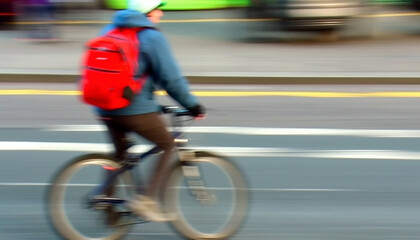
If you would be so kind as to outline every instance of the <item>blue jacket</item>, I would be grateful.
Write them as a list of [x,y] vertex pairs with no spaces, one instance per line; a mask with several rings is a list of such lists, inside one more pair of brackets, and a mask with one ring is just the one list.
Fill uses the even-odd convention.
[[156,29],[153,29],[154,25],[144,14],[134,10],[123,10],[118,12],[114,15],[113,22],[102,30],[101,34],[104,34],[116,27],[150,27],[150,29],[146,29],[139,32],[140,49],[139,62],[139,69],[137,75],[141,77],[147,68],[149,76],[140,94],[136,95],[130,105],[124,108],[110,111],[97,108],[98,114],[104,116],[112,116],[133,115],[142,114],[159,111],[159,105],[154,96],[154,90],[163,89],[176,101],[185,108],[189,108],[198,104],[197,98],[190,93],[188,82],[183,76],[173,56],[170,48],[165,38],[161,32]]

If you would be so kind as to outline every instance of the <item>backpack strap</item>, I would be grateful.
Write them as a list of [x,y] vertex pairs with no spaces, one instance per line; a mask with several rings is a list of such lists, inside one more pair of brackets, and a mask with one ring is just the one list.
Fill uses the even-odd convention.
[[[123,35],[127,38],[134,42],[137,46],[140,46],[140,48],[138,52],[138,56],[140,56],[141,51],[141,43],[139,42],[138,33],[144,30],[149,29],[157,29],[153,27],[117,27],[107,33],[108,36],[115,37],[119,34]],[[147,68],[146,70],[141,76],[137,77],[138,80],[143,83],[146,81],[149,75],[150,72]],[[136,67],[137,69],[138,67],[138,62]]]

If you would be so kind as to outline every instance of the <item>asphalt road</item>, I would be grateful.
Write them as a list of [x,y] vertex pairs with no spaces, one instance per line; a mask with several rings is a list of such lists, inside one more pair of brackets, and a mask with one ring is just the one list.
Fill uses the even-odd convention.
[[[192,86],[209,110],[209,117],[190,128],[191,146],[209,149],[231,157],[241,166],[249,181],[252,194],[252,203],[248,219],[234,239],[286,239],[312,240],[419,239],[420,229],[419,152],[420,130],[418,109],[419,97],[406,97],[411,94],[420,92],[417,86],[253,86]],[[75,96],[49,93],[42,95],[7,93],[2,91],[0,95],[0,112],[7,113],[0,121],[0,160],[5,167],[0,168],[0,239],[21,240],[58,239],[50,230],[45,218],[43,196],[50,177],[57,168],[72,157],[88,152],[105,151],[108,147],[105,134],[97,124],[88,108],[77,103]],[[138,226],[125,239],[181,239],[164,224],[151,223]],[[66,84],[45,85],[39,84],[31,85],[5,84],[3,89],[28,89],[73,90],[74,86]],[[234,92],[250,93],[255,92],[282,92],[285,96],[273,96],[233,97]],[[168,103],[167,97],[160,97],[161,102]],[[216,97],[203,96],[211,91]]]
[[[420,86],[416,85],[259,85],[193,85],[192,89],[200,93],[199,97],[207,107],[210,115],[204,122],[197,122],[196,125],[225,126],[251,126],[314,128],[330,128],[415,129],[419,128],[419,121],[420,115],[416,109],[419,104],[419,98],[398,92],[416,92],[420,90]],[[7,113],[1,117],[0,126],[9,127],[35,126],[57,124],[97,124],[89,107],[81,104],[75,92],[77,85],[68,83],[59,84],[43,83],[34,84],[22,83],[1,83],[1,112]],[[385,94],[367,97],[357,95],[357,93],[398,93],[393,97]],[[205,91],[215,91],[228,92],[227,97],[221,98],[221,94],[214,94],[209,98]],[[268,92],[268,96],[251,97],[247,92]],[[245,92],[245,96],[233,97],[231,92]],[[284,96],[274,95],[269,92],[281,92]],[[35,92],[30,90],[48,90],[53,92]],[[335,95],[322,94],[325,92],[339,93]],[[29,93],[19,91],[17,90],[29,90]],[[311,92],[320,93],[314,96]],[[351,95],[344,95],[340,93],[348,93]],[[222,103],[229,100],[229,104]],[[356,92],[356,96],[350,94]],[[164,103],[168,102],[164,97]],[[301,97],[290,97],[294,95]]]

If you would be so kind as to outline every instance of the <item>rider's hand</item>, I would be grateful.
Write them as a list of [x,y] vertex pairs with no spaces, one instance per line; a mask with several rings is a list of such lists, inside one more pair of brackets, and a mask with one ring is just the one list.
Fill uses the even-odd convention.
[[204,118],[206,114],[206,110],[205,109],[202,105],[198,104],[190,108],[187,109],[190,111],[191,115],[195,117],[196,118]]

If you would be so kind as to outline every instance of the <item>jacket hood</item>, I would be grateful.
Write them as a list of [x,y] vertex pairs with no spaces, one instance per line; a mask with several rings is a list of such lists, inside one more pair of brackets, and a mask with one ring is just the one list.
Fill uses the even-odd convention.
[[113,24],[118,27],[155,27],[155,25],[148,19],[146,15],[135,10],[124,10],[116,12],[113,18]]

